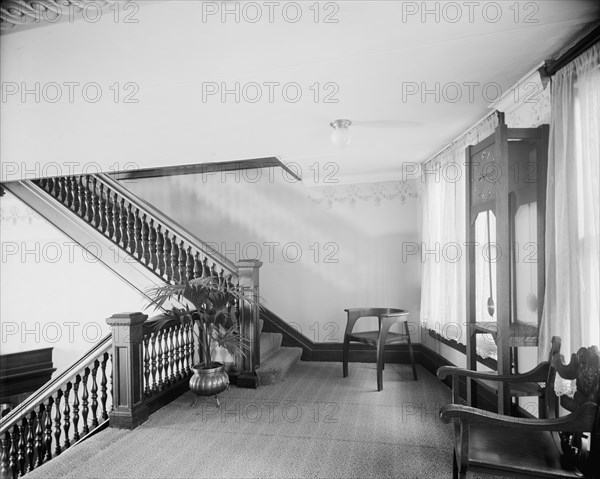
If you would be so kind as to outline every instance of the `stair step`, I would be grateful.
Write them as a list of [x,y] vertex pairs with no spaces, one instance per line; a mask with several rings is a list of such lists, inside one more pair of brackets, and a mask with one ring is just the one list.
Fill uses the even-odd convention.
[[302,348],[296,347],[281,347],[267,358],[267,360],[256,370],[260,386],[275,384],[284,380],[287,373],[299,362],[303,352]]
[[265,361],[276,351],[281,347],[283,336],[281,333],[267,333],[263,332],[260,336],[260,359],[261,365]]

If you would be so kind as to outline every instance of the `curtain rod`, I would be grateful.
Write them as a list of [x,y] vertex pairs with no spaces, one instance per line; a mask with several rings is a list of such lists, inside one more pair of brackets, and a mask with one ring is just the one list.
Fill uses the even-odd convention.
[[559,55],[557,59],[546,61],[546,66],[542,69],[546,76],[550,77],[557,73],[562,68],[579,56],[581,54],[600,40],[600,24],[596,24],[596,26],[592,28],[592,30],[585,34],[563,53]]
[[476,122],[455,138],[422,163],[424,165],[433,160],[443,152],[449,148],[454,144],[461,138],[469,133],[473,129],[478,125],[483,122],[489,118],[493,115],[499,113],[498,111],[494,109]]

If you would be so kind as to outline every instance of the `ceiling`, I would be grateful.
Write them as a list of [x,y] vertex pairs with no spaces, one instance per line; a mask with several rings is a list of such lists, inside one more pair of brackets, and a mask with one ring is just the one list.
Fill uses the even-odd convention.
[[[285,163],[295,162],[306,182],[322,184],[328,172],[344,183],[400,178],[404,163],[424,161],[487,113],[490,104],[531,69],[560,50],[584,26],[600,17],[600,2],[569,0],[506,2],[410,2],[379,1],[291,2],[227,2],[170,1],[115,3],[99,15],[92,10],[85,19],[75,10],[71,19],[41,28],[18,29],[1,37],[0,48],[2,87],[0,153],[2,161],[2,182],[34,175],[49,175],[178,165],[276,156]],[[331,145],[329,122],[338,118],[352,119],[352,143],[342,150]],[[221,16],[224,7],[240,13]],[[240,92],[221,96],[223,88]]]

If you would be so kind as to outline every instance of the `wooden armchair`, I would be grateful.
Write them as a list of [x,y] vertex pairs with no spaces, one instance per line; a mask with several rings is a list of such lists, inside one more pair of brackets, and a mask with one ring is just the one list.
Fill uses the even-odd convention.
[[[600,354],[597,347],[582,348],[572,356],[569,364],[565,365],[560,351],[560,338],[554,337],[552,341],[551,360],[547,366],[537,367],[529,373],[517,375],[503,376],[451,367],[441,367],[436,374],[441,380],[451,374],[453,389],[453,403],[441,408],[440,415],[443,422],[453,422],[455,435],[453,468],[454,478],[466,478],[467,469],[515,477],[571,478],[580,477],[600,479]],[[546,417],[541,419],[529,419],[506,416],[459,404],[458,381],[459,376],[511,383],[517,381],[539,381],[541,372],[547,368],[545,393]],[[554,390],[554,382],[557,372],[563,379],[576,379],[577,390],[573,398],[562,396],[559,404],[570,413],[560,418],[558,403]]]
[[[343,351],[343,378],[348,377],[349,346],[351,342],[359,342],[376,349],[377,367],[377,386],[379,392],[383,389],[384,354],[386,345],[407,343],[411,362],[414,380],[417,380],[417,375],[413,351],[408,324],[408,311],[390,308],[354,308],[345,310],[347,314],[347,323],[344,336]],[[353,332],[353,328],[358,320],[366,317],[377,317],[379,324],[378,331]],[[390,332],[390,327],[396,323],[403,323],[404,332]]]

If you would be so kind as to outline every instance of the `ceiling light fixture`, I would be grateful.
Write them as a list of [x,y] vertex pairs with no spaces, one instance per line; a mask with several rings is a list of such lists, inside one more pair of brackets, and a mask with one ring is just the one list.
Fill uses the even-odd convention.
[[351,140],[351,136],[349,130],[349,126],[351,125],[351,121],[346,119],[337,119],[330,123],[330,125],[333,129],[332,133],[331,138],[333,145],[339,148],[344,148],[349,144]]

